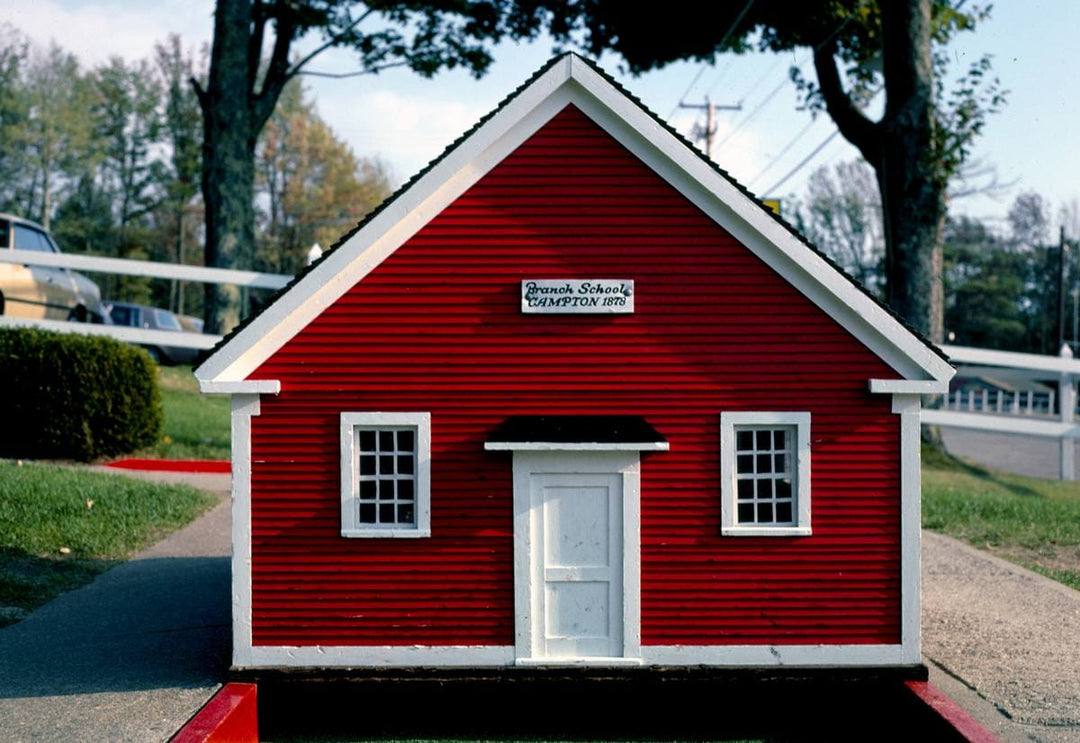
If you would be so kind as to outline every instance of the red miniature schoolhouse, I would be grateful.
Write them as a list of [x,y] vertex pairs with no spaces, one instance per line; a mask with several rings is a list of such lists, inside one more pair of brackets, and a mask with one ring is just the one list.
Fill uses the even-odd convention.
[[196,372],[204,392],[232,394],[235,667],[502,667],[515,665],[910,666],[919,664],[920,393],[945,392],[952,370],[945,359],[593,65],[570,53],[551,62],[213,352]]

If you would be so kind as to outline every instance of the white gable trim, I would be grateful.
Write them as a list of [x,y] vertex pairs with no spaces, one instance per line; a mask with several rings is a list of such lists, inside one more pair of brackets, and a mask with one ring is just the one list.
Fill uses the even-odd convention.
[[575,105],[616,139],[906,379],[946,381],[954,374],[951,367],[897,320],[786,229],[639,106],[578,57],[568,54],[526,87],[408,189],[195,370],[201,384],[241,381],[494,167],[570,103]]

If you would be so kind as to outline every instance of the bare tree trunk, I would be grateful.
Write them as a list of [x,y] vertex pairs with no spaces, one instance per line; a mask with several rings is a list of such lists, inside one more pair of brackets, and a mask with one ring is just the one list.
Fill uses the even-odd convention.
[[946,210],[944,177],[936,161],[935,122],[933,112],[933,75],[930,40],[931,0],[906,0],[882,3],[885,79],[889,81],[880,160],[874,162],[882,195],[886,237],[886,297],[891,306],[918,330],[937,343],[943,342],[943,289],[941,276],[944,222]]
[[942,280],[942,261],[946,179],[938,159],[935,127],[931,43],[931,0],[896,0],[880,3],[883,33],[882,41],[886,100],[885,112],[879,123],[867,119],[844,91],[834,56],[836,49],[827,42],[815,50],[815,67],[827,109],[845,138],[855,145],[875,170],[881,195],[886,247],[886,298],[891,307],[915,329],[936,343],[943,342],[944,300]]
[[[202,185],[206,214],[205,264],[209,266],[248,269],[253,265],[254,245],[254,152],[258,129],[250,105],[253,74],[249,67],[248,51],[252,13],[251,0],[218,0],[215,15],[215,29],[207,89],[200,94],[204,123],[204,163]],[[242,320],[241,292],[237,286],[206,284],[204,316],[206,332],[224,334],[233,329]]]

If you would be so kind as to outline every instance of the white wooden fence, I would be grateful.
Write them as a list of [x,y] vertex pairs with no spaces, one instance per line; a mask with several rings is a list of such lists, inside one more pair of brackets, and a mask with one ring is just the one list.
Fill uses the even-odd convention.
[[1059,441],[1062,480],[1076,480],[1075,440],[1080,437],[1080,428],[1077,424],[1077,381],[1080,377],[1080,360],[1076,360],[1068,346],[1063,347],[1058,357],[943,345],[943,350],[958,368],[958,376],[991,376],[999,372],[1035,382],[1050,382],[1057,385],[1057,391],[1039,392],[1031,389],[993,394],[988,390],[972,391],[929,399],[922,415],[923,425],[934,425],[1053,438]]
[[[1080,435],[1080,427],[1077,423],[1077,381],[1080,377],[1080,360],[1075,359],[1067,346],[1058,357],[943,345],[943,350],[958,367],[960,375],[992,375],[998,371],[1035,381],[1056,383],[1058,391],[1017,390],[1009,392],[1000,390],[956,391],[947,396],[928,396],[922,416],[923,424],[1055,438],[1060,442],[1062,479],[1075,479],[1074,442]],[[206,283],[233,284],[252,288],[279,289],[287,284],[292,276],[121,259],[17,250],[0,250],[0,262],[60,267],[91,272],[131,275]],[[184,332],[171,332],[127,327],[55,321],[30,320],[0,316],[0,326],[31,326],[90,335],[106,335],[134,343],[208,349],[220,341],[221,336]]]
[[[246,287],[277,290],[286,285],[292,277],[287,275],[202,267],[134,260],[20,250],[0,249],[0,262],[57,267],[90,272],[140,276],[193,282],[238,285]],[[0,316],[0,327],[36,327],[51,330],[89,335],[105,335],[133,343],[203,349],[209,349],[221,340],[221,336],[188,332],[176,332],[117,326],[47,320],[36,320]]]

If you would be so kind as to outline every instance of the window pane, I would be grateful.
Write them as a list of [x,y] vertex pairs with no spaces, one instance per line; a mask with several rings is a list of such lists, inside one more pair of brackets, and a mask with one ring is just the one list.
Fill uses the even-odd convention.
[[397,507],[397,523],[407,525],[411,525],[415,523],[415,512],[414,505],[410,503],[411,504],[399,504]]
[[414,459],[412,454],[407,454],[397,456],[397,472],[400,474],[413,474],[414,470]]
[[757,503],[757,523],[769,523],[773,522],[773,503]]
[[363,476],[373,476],[376,472],[375,456],[360,456],[360,474]]
[[378,483],[379,499],[382,501],[393,500],[395,491],[394,486],[394,480],[383,480]]
[[397,482],[398,490],[398,498],[404,500],[411,500],[415,498],[414,482],[411,480],[401,480]]
[[786,432],[783,428],[778,430],[774,431],[774,445],[776,450],[782,450],[787,448],[786,437]]
[[741,455],[737,457],[737,472],[740,474],[751,474],[754,472],[753,463],[753,455]]
[[776,504],[776,518],[777,522],[786,523],[792,523],[792,504],[789,502],[781,502]]
[[754,496],[754,480],[750,479],[742,479],[737,482],[738,498],[741,500],[752,500]]
[[770,499],[774,497],[773,486],[775,482],[771,479],[762,479],[757,481],[758,491],[758,498],[768,498]]
[[774,472],[781,473],[787,472],[787,458],[785,454],[774,455]]
[[373,480],[362,480],[360,483],[360,495],[361,499],[371,500],[375,499],[378,489],[378,483]]
[[379,431],[379,448],[381,452],[394,451],[394,431]]
[[361,431],[359,435],[360,445],[361,450],[365,452],[374,452],[376,447],[376,431],[366,430],[368,431]]
[[379,510],[379,523],[384,524],[391,524],[395,522],[395,508],[393,503],[382,503],[378,506]]
[[737,431],[737,449],[740,451],[750,451],[753,447],[753,433],[750,431]]
[[761,430],[756,432],[756,448],[759,450],[767,450],[771,449],[771,431],[767,430]]
[[792,494],[792,483],[790,478],[785,478],[776,480],[776,496],[782,498],[791,498]]
[[415,450],[415,436],[413,431],[404,430],[397,432],[397,450],[400,452],[411,452]]
[[395,474],[394,456],[384,455],[379,455],[379,474],[384,475]]
[[767,454],[759,454],[756,458],[756,472],[759,474],[763,474],[772,472],[771,460],[771,456]]
[[374,503],[360,503],[360,523],[371,524],[376,523],[376,507]]
[[738,506],[738,519],[739,523],[754,523],[754,503],[740,503]]

